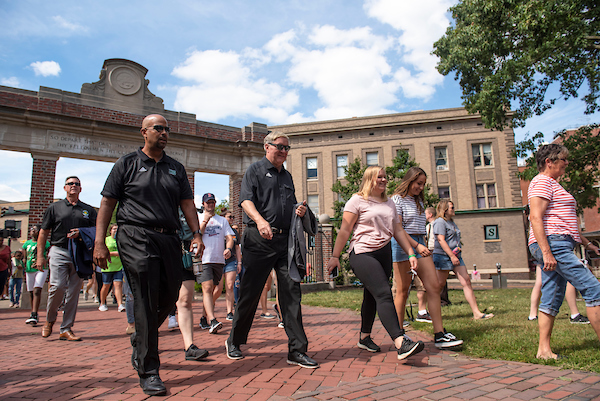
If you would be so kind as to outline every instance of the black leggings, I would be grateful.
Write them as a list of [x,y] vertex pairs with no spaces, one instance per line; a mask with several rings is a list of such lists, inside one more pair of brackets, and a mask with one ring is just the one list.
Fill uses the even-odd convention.
[[361,309],[361,333],[371,333],[376,314],[377,312],[384,327],[392,339],[394,340],[404,334],[404,330],[400,326],[391,291],[389,280],[392,270],[392,263],[391,244],[389,243],[378,250],[366,253],[356,254],[352,251],[349,259],[351,267],[355,274],[364,285],[364,292],[363,301]]

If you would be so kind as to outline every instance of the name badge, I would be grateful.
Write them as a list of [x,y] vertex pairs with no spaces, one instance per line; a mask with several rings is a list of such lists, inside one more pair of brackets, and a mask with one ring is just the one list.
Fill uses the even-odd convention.
[[170,169],[169,168],[168,173],[175,176],[176,174],[176,170],[172,169]]

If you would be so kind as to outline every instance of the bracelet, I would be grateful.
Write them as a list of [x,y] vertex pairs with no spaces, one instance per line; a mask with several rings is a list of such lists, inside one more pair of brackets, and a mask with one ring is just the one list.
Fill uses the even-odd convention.
[[409,260],[411,257],[416,257],[416,254],[410,254],[412,255],[408,255]]

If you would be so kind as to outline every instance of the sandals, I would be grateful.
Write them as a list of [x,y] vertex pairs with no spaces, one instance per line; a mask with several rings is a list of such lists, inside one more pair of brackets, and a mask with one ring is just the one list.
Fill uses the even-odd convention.
[[489,313],[484,313],[481,317],[477,319],[473,318],[473,320],[485,320],[490,319],[494,317],[494,314]]

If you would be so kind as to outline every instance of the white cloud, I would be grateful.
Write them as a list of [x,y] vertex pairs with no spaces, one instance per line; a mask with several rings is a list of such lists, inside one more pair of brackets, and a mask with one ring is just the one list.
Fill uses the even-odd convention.
[[294,28],[274,35],[261,47],[232,51],[216,50],[194,51],[172,71],[172,75],[190,83],[178,87],[174,109],[195,113],[202,120],[217,121],[232,117],[240,119],[251,117],[261,119],[269,124],[281,124],[307,121],[393,113],[404,107],[408,98],[428,102],[445,79],[436,71],[437,58],[431,54],[433,42],[442,36],[450,22],[446,11],[452,0],[424,0],[425,4],[393,0],[365,0],[364,13],[389,26],[376,32],[374,27],[364,26],[342,29],[330,24],[317,25],[307,29],[301,21],[296,23]]
[[270,121],[280,121],[286,118],[288,114],[298,103],[298,94],[293,90],[287,90],[280,85],[254,76],[250,68],[245,64],[257,58],[255,53],[250,61],[235,52],[224,52],[217,50],[193,51],[184,62],[173,70],[172,75],[194,83],[193,85],[183,86],[178,89],[175,104],[175,109],[195,113],[198,118],[210,121],[216,121],[232,116],[236,117],[255,116]]
[[88,30],[87,28],[81,25],[67,21],[64,17],[60,16],[55,16],[51,18],[53,19],[58,26],[58,27],[63,29],[67,31],[76,32],[87,32]]
[[33,69],[36,76],[40,76],[40,75],[45,77],[50,76],[57,76],[60,74],[61,70],[60,66],[57,62],[53,61],[38,61],[30,64],[30,67]]
[[399,44],[404,52],[402,60],[409,64],[415,73],[406,68],[398,70],[396,77],[406,97],[428,99],[434,94],[436,86],[442,84],[443,78],[435,69],[438,60],[436,56],[432,55],[433,43],[443,35],[450,22],[447,15],[447,9],[455,2],[448,0],[424,0],[420,2],[415,2],[391,0],[365,0],[364,8],[369,16],[389,25],[402,32],[398,39]]
[[13,187],[4,184],[0,184],[0,200],[10,202],[15,202],[27,200],[29,199],[29,192],[25,193]]
[[18,87],[19,87],[20,83],[19,79],[18,78],[13,76],[14,77],[3,78],[0,80],[0,84],[5,86]]
[[[314,112],[314,119],[330,119],[389,113],[389,107],[397,101],[395,93],[400,86],[393,80],[392,68],[386,58],[385,53],[392,48],[394,41],[389,38],[376,35],[367,27],[343,30],[328,25],[315,27],[305,40],[305,47],[294,45],[300,36],[292,30],[275,37],[263,48],[277,60],[288,60],[291,64],[288,71],[288,78],[293,82],[316,91],[324,106]],[[288,120],[303,120],[302,116],[290,116]]]

